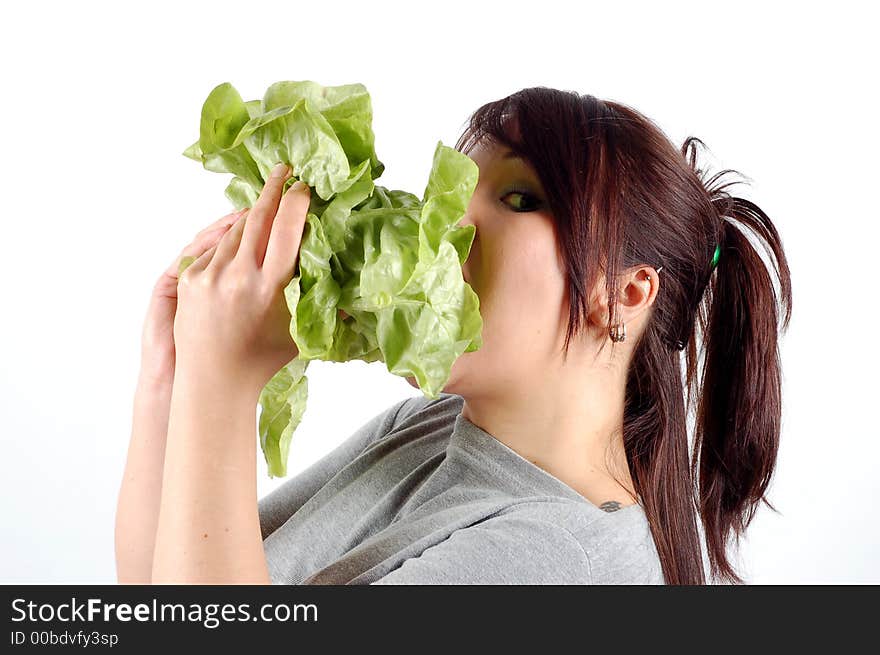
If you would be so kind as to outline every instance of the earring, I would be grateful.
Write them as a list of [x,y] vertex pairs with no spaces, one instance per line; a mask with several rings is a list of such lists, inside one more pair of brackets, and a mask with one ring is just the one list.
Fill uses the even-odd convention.
[[[659,273],[663,268],[662,264],[660,267],[656,268],[656,271],[659,275]],[[646,273],[646,281],[650,281],[651,279],[651,275]]]
[[609,334],[612,342],[623,342],[626,338],[626,334],[625,323],[622,322],[612,327]]

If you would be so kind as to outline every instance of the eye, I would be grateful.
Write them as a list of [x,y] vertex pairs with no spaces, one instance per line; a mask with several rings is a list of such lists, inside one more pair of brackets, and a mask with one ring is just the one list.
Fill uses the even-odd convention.
[[513,196],[515,200],[511,206],[514,211],[521,212],[528,212],[537,210],[541,205],[541,201],[533,195],[525,191],[519,190],[511,190],[502,196],[502,200],[511,196]]

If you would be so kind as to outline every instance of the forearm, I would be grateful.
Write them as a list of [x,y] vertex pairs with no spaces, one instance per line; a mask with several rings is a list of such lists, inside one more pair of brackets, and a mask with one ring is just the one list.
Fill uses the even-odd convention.
[[132,428],[124,473],[117,504],[115,527],[115,546],[118,583],[149,584],[151,580],[152,561],[160,502],[170,397],[172,392],[172,380],[166,383],[149,381],[142,377],[138,381],[133,406]]
[[229,384],[220,375],[209,380],[191,380],[178,369],[171,401],[162,494],[152,571],[152,583],[217,584],[270,584],[259,524],[256,476],[256,407],[258,395],[243,393]]

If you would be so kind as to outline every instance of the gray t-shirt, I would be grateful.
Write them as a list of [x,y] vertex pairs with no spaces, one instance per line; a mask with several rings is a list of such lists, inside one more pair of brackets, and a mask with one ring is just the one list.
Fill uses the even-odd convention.
[[610,513],[600,509],[564,483],[526,459],[462,416],[463,397],[443,392],[434,400],[419,396],[403,399],[369,421],[330,453],[259,500],[259,517],[270,577],[273,584],[664,584],[660,563],[644,510],[639,502]]

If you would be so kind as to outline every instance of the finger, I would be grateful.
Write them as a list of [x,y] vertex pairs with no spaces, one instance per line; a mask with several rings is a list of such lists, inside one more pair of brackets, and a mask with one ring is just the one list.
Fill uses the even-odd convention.
[[217,244],[229,228],[227,224],[216,225],[212,230],[206,230],[198,234],[195,239],[182,250],[169,265],[162,275],[175,280],[178,278],[180,266],[183,260],[190,258],[194,259],[197,258],[209,248]]
[[270,278],[286,285],[293,276],[300,247],[310,201],[310,188],[304,183],[297,180],[281,198],[278,211],[272,224],[270,236],[263,264],[263,271]]
[[212,261],[218,248],[218,243],[209,248],[197,258],[181,273],[180,278],[182,280],[189,275],[194,275],[205,270]]
[[246,228],[247,223],[250,219],[250,212],[244,213],[226,233],[220,241],[215,254],[212,259],[212,263],[214,267],[224,266],[234,258],[240,246],[243,232]]
[[170,277],[177,278],[180,265],[182,260],[188,258],[196,258],[211,246],[217,243],[226,231],[248,208],[229,213],[197,233],[192,242],[183,249],[168,266],[163,275]]
[[282,163],[273,168],[263,188],[259,197],[250,211],[237,256],[256,266],[262,266],[271,226],[277,212],[284,184],[290,174],[290,167]]
[[197,235],[197,237],[205,233],[210,232],[222,226],[232,226],[235,222],[248,208],[243,208],[243,209],[232,212],[222,217],[213,223],[204,228]]

